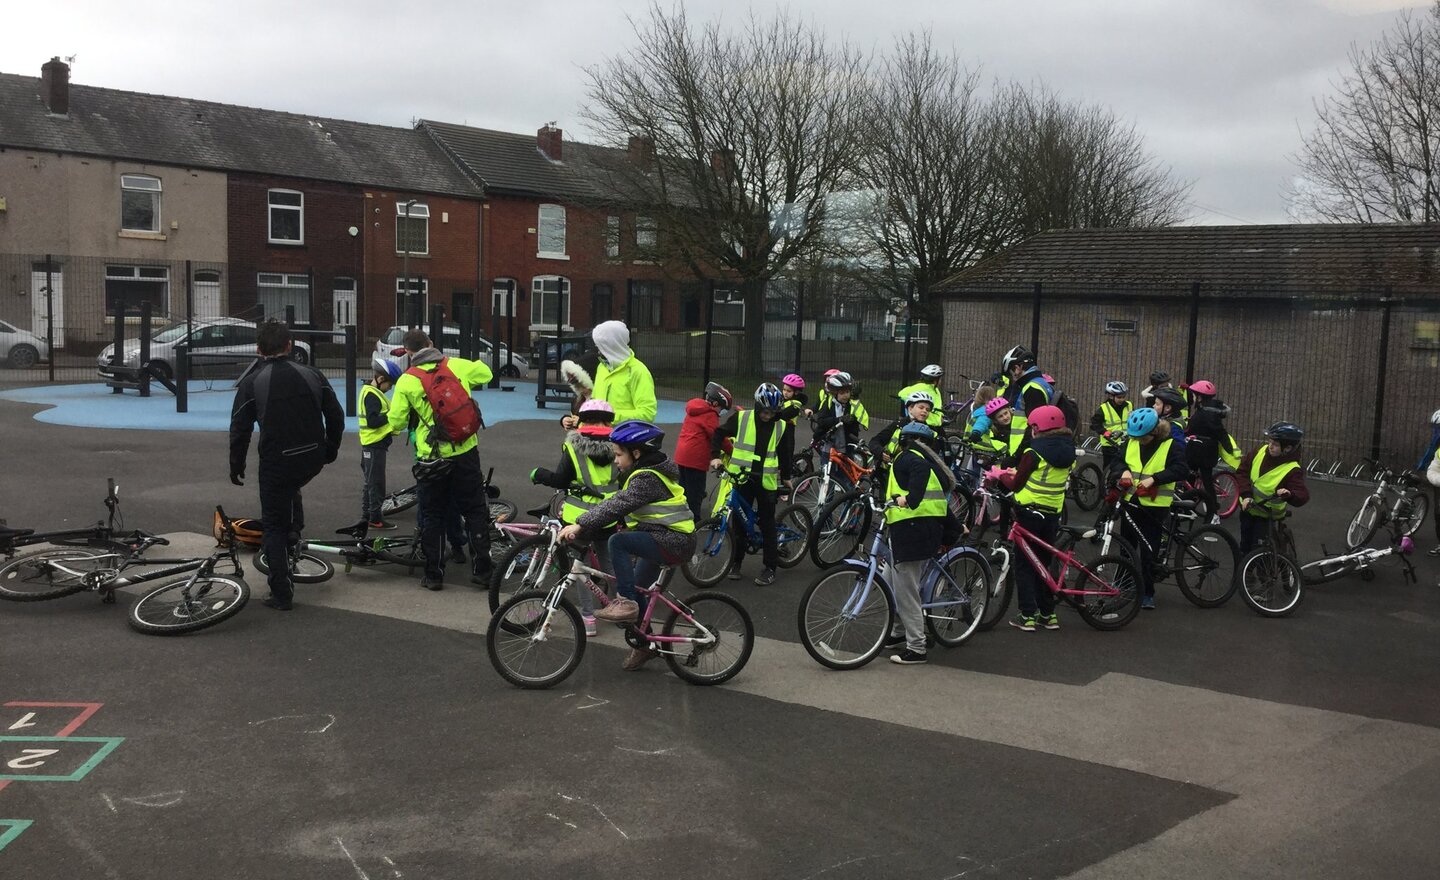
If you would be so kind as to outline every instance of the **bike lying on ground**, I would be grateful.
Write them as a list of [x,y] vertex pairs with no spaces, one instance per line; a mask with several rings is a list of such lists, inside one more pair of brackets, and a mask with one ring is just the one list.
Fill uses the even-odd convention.
[[1347,550],[1356,550],[1369,542],[1380,527],[1393,522],[1404,536],[1413,535],[1423,523],[1428,512],[1429,499],[1422,486],[1422,477],[1415,472],[1390,470],[1374,458],[1365,461],[1377,469],[1375,490],[1364,501],[1347,528],[1346,545]]
[[1299,567],[1305,584],[1310,585],[1328,582],[1352,573],[1358,573],[1363,581],[1373,581],[1377,575],[1372,568],[1393,556],[1402,563],[1405,581],[1415,583],[1417,578],[1414,568],[1408,557],[1414,552],[1415,546],[1410,536],[1402,532],[1398,524],[1392,521],[1390,525],[1391,539],[1389,546],[1384,549],[1364,547],[1347,553],[1330,556],[1322,544],[1322,553],[1327,553],[1326,557],[1303,565]]
[[6,527],[0,534],[0,555],[7,559],[14,558],[19,548],[43,544],[102,547],[123,546],[135,539],[139,532],[123,533],[123,516],[120,511],[119,488],[114,479],[109,477],[104,502],[107,509],[107,518],[88,527],[38,532],[34,529]]
[[[299,557],[306,560],[303,566],[292,566],[292,579],[298,582],[315,582],[303,580],[296,572],[303,569],[306,573],[314,571],[315,562],[326,562],[315,554],[338,556],[344,560],[344,571],[350,572],[353,566],[371,566],[382,562],[404,566],[409,574],[425,565],[418,528],[406,536],[371,536],[362,524],[336,530],[336,534],[346,536],[346,539],[321,541],[303,538],[295,550]],[[262,564],[263,555],[256,553],[257,566],[268,572]]]

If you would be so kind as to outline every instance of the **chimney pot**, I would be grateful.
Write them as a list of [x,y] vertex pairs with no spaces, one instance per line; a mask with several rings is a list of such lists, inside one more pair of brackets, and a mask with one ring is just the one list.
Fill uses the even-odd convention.
[[647,170],[652,166],[654,158],[654,143],[650,138],[639,135],[633,135],[629,138],[628,147],[628,154],[631,161],[642,169]]
[[41,89],[40,96],[52,114],[68,115],[69,99],[69,65],[63,62],[56,56],[42,66]]
[[557,162],[562,160],[563,130],[547,124],[537,131],[537,146],[541,153],[551,160]]

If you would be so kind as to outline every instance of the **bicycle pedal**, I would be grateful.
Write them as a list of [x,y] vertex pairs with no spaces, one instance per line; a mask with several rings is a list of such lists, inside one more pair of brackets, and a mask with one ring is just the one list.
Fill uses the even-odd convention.
[[101,597],[102,604],[115,604],[117,600],[114,591],[112,590],[102,593],[102,599]]

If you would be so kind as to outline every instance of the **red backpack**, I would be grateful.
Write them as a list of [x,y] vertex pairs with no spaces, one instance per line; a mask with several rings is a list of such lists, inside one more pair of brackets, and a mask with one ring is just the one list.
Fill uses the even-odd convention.
[[448,366],[448,358],[442,358],[434,370],[428,371],[413,366],[406,373],[415,376],[420,382],[432,410],[431,442],[461,443],[475,435],[483,424],[479,408],[469,391]]

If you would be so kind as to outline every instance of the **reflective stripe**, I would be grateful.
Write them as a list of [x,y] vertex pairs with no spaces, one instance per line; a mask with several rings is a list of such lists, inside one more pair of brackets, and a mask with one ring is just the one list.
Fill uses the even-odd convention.
[[[938,517],[945,516],[948,510],[947,495],[939,478],[930,464],[929,459],[915,449],[909,449],[906,453],[918,456],[925,461],[928,471],[928,479],[920,503],[912,508],[890,507],[885,512],[886,522],[891,524],[917,517]],[[892,464],[888,478],[886,496],[888,500],[901,495],[909,496],[909,490],[900,486],[895,476],[895,468]]]
[[[1153,477],[1163,470],[1173,439],[1167,438],[1158,444],[1155,452],[1147,462],[1141,463],[1141,450],[1139,442],[1133,439],[1127,443],[1125,455],[1126,466],[1134,478],[1136,484],[1145,477]],[[1170,507],[1174,500],[1174,482],[1162,484],[1157,483],[1155,487],[1157,492],[1155,497],[1141,497],[1137,499],[1134,487],[1126,496],[1126,500],[1137,500],[1142,507]]]
[[1066,483],[1075,464],[1063,467],[1053,465],[1036,452],[1040,464],[1030,475],[1025,485],[1014,494],[1016,502],[1023,505],[1031,505],[1058,512],[1063,509]]
[[1247,511],[1252,516],[1267,519],[1279,519],[1283,517],[1286,505],[1285,500],[1273,497],[1288,474],[1300,466],[1296,461],[1284,462],[1261,475],[1261,468],[1268,455],[1268,450],[1262,447],[1253,460],[1250,472],[1250,479],[1254,492],[1271,497],[1264,501],[1253,500]]
[[[1118,410],[1108,401],[1104,401],[1100,407],[1102,417],[1107,434],[1123,429],[1126,425],[1128,416],[1133,408],[1133,404],[1128,401]],[[1122,441],[1108,437],[1102,437],[1101,446],[1119,446]]]
[[561,518],[564,523],[571,524],[577,522],[579,517],[590,510],[597,504],[615,494],[616,488],[613,473],[613,464],[607,465],[598,464],[585,455],[578,453],[572,444],[567,440],[563,446],[571,462],[579,481],[596,496],[582,497],[567,492],[561,510]]
[[631,525],[647,524],[664,526],[683,533],[693,533],[695,528],[694,519],[685,498],[683,490],[676,482],[657,470],[646,468],[633,470],[626,476],[625,485],[639,473],[653,474],[671,493],[670,498],[650,503],[628,514],[627,519]]
[[380,411],[383,416],[388,415],[390,407],[389,399],[375,386],[367,382],[361,386],[359,397],[358,406],[361,416],[359,430],[359,440],[362,446],[370,446],[382,440],[393,433],[387,421],[383,422],[381,428],[371,428],[364,425],[365,400],[366,396],[376,396],[380,402]]
[[[730,462],[740,470],[748,473],[759,458],[756,448],[757,427],[753,409],[738,412],[735,438]],[[775,419],[761,466],[761,479],[763,488],[770,491],[778,490],[779,461],[777,452],[779,441],[787,424],[782,420]]]

